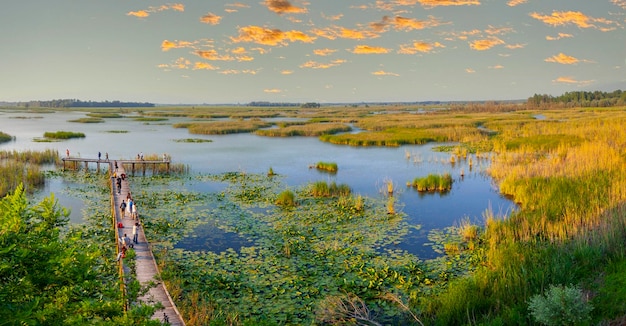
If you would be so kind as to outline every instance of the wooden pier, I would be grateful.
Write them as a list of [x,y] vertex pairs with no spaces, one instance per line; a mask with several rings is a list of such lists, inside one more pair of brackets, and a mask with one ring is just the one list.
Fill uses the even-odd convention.
[[[123,162],[129,163],[129,161],[117,160],[118,166],[117,172],[114,165],[114,161],[106,162],[109,166],[109,170],[111,178],[111,201],[116,238],[118,239],[125,234],[132,240],[133,225],[137,222],[141,225],[138,229],[138,243],[134,244],[135,258],[135,267],[136,278],[142,286],[151,286],[147,294],[137,299],[143,303],[152,304],[160,302],[164,308],[157,311],[151,318],[172,325],[177,326],[185,324],[170,295],[162,282],[158,279],[159,272],[158,267],[154,258],[151,247],[145,236],[141,220],[141,202],[132,206],[137,206],[139,214],[134,218],[127,212],[121,211],[120,206],[123,200],[125,201],[130,191],[129,179],[128,175],[121,183],[121,188],[118,188],[115,178],[113,177],[114,173],[120,176],[125,172]],[[120,277],[124,280],[122,287],[129,279],[124,275],[130,275],[131,271],[129,265],[131,264],[123,258],[119,260]],[[83,158],[81,161],[86,165],[93,162],[100,163],[105,161],[91,160],[87,161]],[[116,242],[119,253],[120,245]],[[141,163],[148,163],[146,160]],[[158,162],[163,164],[166,162]]]
[[119,168],[124,165],[130,166],[131,172],[133,176],[136,172],[141,171],[145,175],[146,170],[152,168],[153,172],[157,165],[165,165],[167,173],[169,173],[171,168],[169,160],[146,160],[134,159],[124,160],[126,159],[118,160],[108,160],[74,157],[62,157],[64,171],[69,168],[76,170],[78,170],[82,164],[85,170],[88,170],[90,164],[95,163],[97,171],[100,171],[100,165],[109,166],[107,165],[117,163]]

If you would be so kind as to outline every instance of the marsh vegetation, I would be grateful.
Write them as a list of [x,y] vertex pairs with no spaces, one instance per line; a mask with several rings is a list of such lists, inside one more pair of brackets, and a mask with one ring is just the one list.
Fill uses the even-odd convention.
[[[426,261],[395,246],[410,230],[394,192],[385,187],[384,196],[372,197],[351,193],[349,185],[317,182],[295,187],[282,185],[280,176],[269,177],[266,173],[235,172],[194,176],[194,181],[224,185],[220,190],[206,194],[178,188],[186,177],[160,175],[132,180],[143,190],[137,195],[146,217],[145,229],[154,246],[164,280],[189,325],[220,324],[305,324],[341,322],[358,315],[380,324],[502,324],[531,325],[539,320],[532,305],[533,298],[550,298],[554,289],[570,286],[588,295],[572,297],[576,306],[593,307],[584,321],[606,324],[626,319],[626,307],[615,302],[626,302],[622,279],[626,279],[626,130],[626,108],[580,108],[532,110],[511,106],[489,111],[473,107],[463,111],[452,108],[423,108],[403,107],[284,109],[205,108],[186,110],[178,108],[145,108],[141,114],[163,116],[235,117],[242,120],[206,122],[184,122],[191,133],[212,134],[253,131],[274,126],[264,117],[314,119],[352,124],[361,132],[318,136],[322,141],[355,146],[396,146],[444,141],[455,143],[441,148],[449,157],[440,164],[453,171],[461,161],[472,160],[473,166],[485,165],[500,192],[513,198],[521,208],[504,216],[486,210],[483,221],[464,221],[448,228],[429,231],[429,239],[441,256]],[[175,246],[179,241],[209,223],[246,239],[252,244],[223,251],[191,251]],[[408,152],[408,160],[424,160]]]

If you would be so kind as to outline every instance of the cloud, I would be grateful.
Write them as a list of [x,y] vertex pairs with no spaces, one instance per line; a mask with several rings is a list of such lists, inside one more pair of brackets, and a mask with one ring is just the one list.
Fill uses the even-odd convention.
[[382,22],[370,23],[370,27],[374,30],[378,32],[383,32],[387,26],[391,25],[394,29],[399,30],[406,31],[419,30],[438,26],[442,24],[439,20],[432,16],[428,16],[428,20],[422,20],[398,16],[391,18],[387,16],[383,16]]
[[516,44],[508,44],[504,46],[508,49],[512,49],[511,50],[524,48],[527,45],[523,44],[519,44],[520,43]]
[[409,45],[400,45],[400,50],[398,50],[398,53],[403,54],[414,54],[419,52],[424,53],[428,53],[432,52],[436,48],[444,48],[445,46],[438,42],[430,43],[424,42],[418,41],[420,42],[415,42]]
[[382,47],[376,47],[365,45],[358,45],[354,47],[354,48],[351,52],[355,54],[385,54],[389,52],[390,50],[386,48]]
[[313,61],[309,61],[299,66],[301,68],[322,69],[327,69],[333,67],[338,66],[346,62],[346,60],[336,59],[338,60],[334,60],[329,63],[321,63]]
[[580,61],[576,58],[571,56],[566,55],[563,53],[559,53],[559,54],[548,58],[543,61],[550,62],[564,64],[576,64]]
[[188,69],[191,62],[187,59],[180,57],[173,62],[175,63],[169,64],[163,64],[157,65],[161,68],[166,69],[170,68],[175,69]]
[[[480,5],[480,1],[476,0],[417,0],[423,7],[430,8],[440,6],[455,6],[476,5]],[[395,2],[405,5],[410,5],[416,1],[412,0],[399,0]]]
[[279,29],[268,29],[256,26],[248,26],[239,28],[239,36],[235,37],[231,37],[231,40],[236,43],[243,42],[250,42],[265,45],[275,46],[280,45],[287,45],[288,41],[293,42],[298,41],[306,43],[312,43],[315,39],[315,37],[310,36],[300,31],[282,31]]
[[226,75],[237,74],[245,74],[256,75],[257,73],[257,71],[253,70],[240,70],[231,69],[227,70],[223,70],[218,72],[218,73]]
[[134,16],[140,18],[144,18],[149,16],[150,14],[148,11],[144,10],[141,10],[137,11],[132,11],[127,13],[127,15],[132,16]]
[[546,40],[550,41],[557,40],[564,38],[570,38],[574,36],[571,34],[562,33],[558,33],[558,36],[555,37],[551,36],[546,36]]
[[269,10],[274,12],[280,15],[286,13],[298,14],[307,12],[306,8],[301,8],[293,5],[287,0],[265,0],[264,4],[266,5]]
[[217,51],[213,50],[197,50],[192,53],[204,59],[215,61],[233,61],[235,60],[232,56],[228,55],[220,55]]
[[496,65],[487,67],[490,69],[502,69],[505,67],[499,64]]
[[470,68],[466,68],[465,71],[467,73],[475,73],[476,71],[474,69]]
[[275,88],[273,89],[264,89],[263,91],[266,93],[280,93],[283,91],[279,89],[275,89]]
[[564,77],[559,77],[555,80],[552,81],[555,82],[562,83],[566,83],[575,84],[579,82],[577,81],[571,77],[562,76]]
[[571,24],[575,25],[580,28],[595,28],[602,31],[609,31],[615,29],[610,27],[596,26],[595,24],[597,23],[605,25],[611,25],[615,22],[602,18],[594,18],[577,11],[569,11],[563,12],[559,11],[555,11],[550,15],[544,15],[534,12],[530,14],[531,17],[541,21],[546,24],[556,27],[559,26],[563,26]]
[[221,16],[218,16],[212,13],[207,13],[207,14],[201,17],[200,20],[203,24],[204,23],[212,25],[218,25],[220,22],[222,18]]
[[470,42],[470,48],[471,48],[478,51],[482,51],[490,49],[495,46],[498,45],[504,44],[504,41],[496,37],[489,37],[489,38],[477,40]]
[[336,52],[337,50],[325,48],[326,49],[316,49],[312,52],[316,55],[321,56],[328,56]]
[[376,38],[380,36],[378,33],[370,31],[364,30],[356,30],[343,27],[333,26],[322,29],[314,29],[310,31],[310,32],[319,37],[322,37],[327,39],[334,40],[338,38],[359,40]]
[[288,75],[293,74],[293,71],[291,70],[283,70],[279,73],[283,75]]
[[184,41],[174,41],[164,40],[161,45],[161,49],[165,52],[170,50],[171,49],[185,48],[190,47],[194,47],[195,43],[194,42]]
[[399,76],[399,74],[389,72],[385,72],[385,71],[380,70],[378,71],[372,72],[371,74],[378,76]]
[[344,16],[343,14],[339,14],[330,16],[323,13],[321,13],[322,18],[323,18],[330,21],[335,21],[340,20]]
[[617,6],[621,7],[621,8],[626,10],[626,0],[611,0],[611,3],[615,4]]
[[150,14],[162,11],[168,10],[172,10],[182,12],[184,12],[184,5],[179,3],[175,3],[173,4],[169,4],[163,5],[156,7],[149,7],[148,9],[136,11],[132,11],[127,13],[128,16],[132,16],[140,18],[144,18],[149,16]]
[[237,12],[240,10],[238,9],[243,9],[250,8],[250,6],[246,4],[240,3],[235,3],[231,4],[225,4],[226,9],[224,10],[229,13]]
[[214,66],[209,63],[203,62],[195,62],[193,69],[194,70],[218,70],[219,68]]
[[507,3],[508,6],[514,7],[521,4],[527,3],[527,0],[509,0]]
[[486,33],[489,35],[502,35],[507,34],[513,32],[513,28],[507,27],[494,27],[490,25],[489,24],[489,28],[485,30],[485,34]]

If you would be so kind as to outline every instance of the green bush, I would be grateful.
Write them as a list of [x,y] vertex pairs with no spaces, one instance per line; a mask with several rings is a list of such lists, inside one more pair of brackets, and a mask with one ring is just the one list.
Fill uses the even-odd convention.
[[553,325],[580,325],[589,324],[590,320],[590,313],[593,308],[590,304],[584,297],[580,288],[572,286],[560,286],[550,285],[550,287],[544,295],[538,294],[530,298],[529,303],[529,307],[530,315],[539,323],[550,326]]
[[291,190],[284,190],[284,191],[280,193],[276,201],[276,204],[281,206],[288,207],[292,207],[296,206],[295,195]]

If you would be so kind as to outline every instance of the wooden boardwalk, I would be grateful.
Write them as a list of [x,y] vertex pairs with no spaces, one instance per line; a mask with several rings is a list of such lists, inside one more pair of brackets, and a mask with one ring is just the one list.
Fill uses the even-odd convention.
[[[142,302],[150,304],[160,302],[164,308],[155,312],[151,319],[159,320],[176,326],[185,324],[171,297],[162,282],[158,280],[159,271],[150,246],[144,234],[143,227],[139,227],[137,232],[138,236],[138,243],[134,244],[136,268],[136,278],[143,286],[151,284],[155,284],[149,290],[147,294],[138,299]],[[124,199],[125,202],[130,191],[129,177],[126,177],[121,183],[121,189],[117,188],[116,180],[112,178],[112,183],[111,187],[112,193],[112,205],[115,217],[116,233],[118,239],[125,234],[132,240],[132,236],[133,225],[138,221],[141,226],[140,216],[135,219],[127,212],[121,212],[120,205]],[[124,264],[124,259],[120,259],[121,267],[120,271],[125,274],[131,273],[128,264]],[[118,161],[117,175],[125,173],[122,161]],[[112,177],[115,170],[113,161],[110,161],[110,170]],[[141,212],[141,202],[138,206],[138,211]]]

